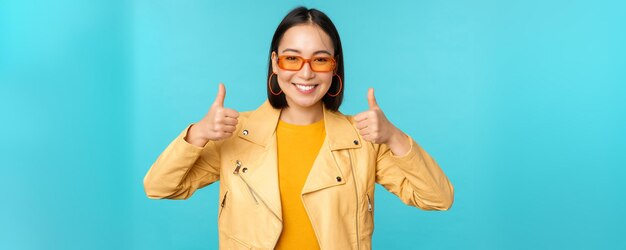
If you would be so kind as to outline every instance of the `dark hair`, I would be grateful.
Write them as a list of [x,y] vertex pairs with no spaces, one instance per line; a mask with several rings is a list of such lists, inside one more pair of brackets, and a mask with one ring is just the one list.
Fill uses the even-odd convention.
[[[297,7],[287,14],[278,26],[275,32],[270,46],[268,74],[268,78],[273,74],[271,57],[272,51],[277,51],[279,43],[286,31],[291,27],[302,24],[314,24],[320,27],[330,38],[333,44],[335,54],[334,56],[337,63],[336,73],[344,80],[344,73],[342,47],[338,31],[328,16],[322,12],[316,9],[303,7]],[[288,106],[284,92],[279,95],[272,95],[270,87],[277,93],[280,86],[278,86],[277,77],[272,77],[271,82],[267,87],[267,94],[270,104],[275,108],[281,109]],[[325,94],[322,101],[327,109],[337,111],[342,102],[345,86],[345,79],[343,85],[339,94],[334,97]],[[334,76],[328,91],[330,93],[337,93],[339,90],[339,80]]]

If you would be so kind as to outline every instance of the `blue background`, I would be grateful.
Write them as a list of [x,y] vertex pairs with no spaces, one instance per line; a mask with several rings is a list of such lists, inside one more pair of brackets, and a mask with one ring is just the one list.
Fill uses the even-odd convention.
[[345,51],[346,95],[341,111],[353,115],[367,109],[366,88],[374,86],[379,104],[393,123],[418,141],[438,162],[456,187],[455,203],[449,212],[431,212],[409,207],[378,185],[373,245],[377,249],[591,249],[626,249],[626,197],[626,110],[626,1],[486,1],[413,1],[386,3],[379,1],[249,1],[239,2],[110,0],[92,1],[66,0],[53,1],[12,0],[0,2],[0,167],[0,249],[217,249],[217,184],[201,189],[187,201],[149,200],[143,192],[142,178],[156,157],[185,126],[202,118],[213,101],[219,81],[226,83],[226,106],[241,111],[254,109],[264,101],[269,43],[277,25],[288,11],[301,4],[327,12],[339,29]]

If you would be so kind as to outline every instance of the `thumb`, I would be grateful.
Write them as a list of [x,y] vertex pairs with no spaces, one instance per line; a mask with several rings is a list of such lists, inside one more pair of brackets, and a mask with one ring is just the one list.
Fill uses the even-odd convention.
[[378,105],[375,98],[374,94],[374,90],[373,88],[369,88],[368,91],[368,99],[369,107],[370,109],[377,108],[378,108]]
[[225,87],[223,83],[220,83],[217,95],[213,104],[213,106],[217,106],[222,107],[224,106],[224,102],[226,93]]

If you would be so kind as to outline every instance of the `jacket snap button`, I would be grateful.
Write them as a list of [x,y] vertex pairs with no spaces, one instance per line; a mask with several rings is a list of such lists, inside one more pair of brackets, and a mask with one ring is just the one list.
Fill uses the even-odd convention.
[[341,182],[342,178],[338,176],[336,178],[337,182]]
[[249,131],[248,133],[248,130],[243,130],[242,134],[243,132],[243,135],[248,135]]
[[357,144],[358,146],[359,142],[358,140],[354,140],[353,142],[356,146]]
[[247,171],[247,167],[244,167],[242,170],[243,173],[246,173]]

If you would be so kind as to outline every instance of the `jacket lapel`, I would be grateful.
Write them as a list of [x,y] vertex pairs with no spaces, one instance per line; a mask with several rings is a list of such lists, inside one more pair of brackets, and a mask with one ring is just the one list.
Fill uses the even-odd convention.
[[[273,108],[267,100],[263,105],[251,113],[247,122],[243,124],[242,129],[238,136],[243,139],[263,147],[263,153],[250,157],[251,162],[242,162],[242,167],[247,167],[248,171],[241,175],[274,214],[282,221],[282,215],[277,166],[277,148],[275,132],[281,110]],[[328,110],[324,107],[324,113],[326,137],[310,171],[301,194],[309,193],[333,186],[345,184],[346,180],[343,175],[341,169],[350,165],[348,152],[341,149],[360,148],[362,144],[357,132],[346,117],[339,113]]]
[[[263,147],[263,151],[256,155],[249,155],[250,162],[242,162],[242,167],[248,167],[247,173],[240,173],[241,177],[245,179],[247,183],[261,199],[272,212],[282,221],[282,213],[278,180],[277,163],[277,148],[275,136],[275,130],[280,114],[280,109],[274,109],[267,100],[263,105],[251,113],[247,121],[242,127],[241,132],[237,135],[243,139]],[[247,155],[247,152],[241,152],[242,155]]]
[[350,166],[350,159],[347,151],[342,151],[342,149],[357,148],[361,147],[360,140],[355,129],[347,118],[339,113],[328,110],[324,106],[324,114],[326,134],[326,138],[314,163],[310,171],[302,191],[302,195],[330,187],[345,184],[346,180],[341,170]]

